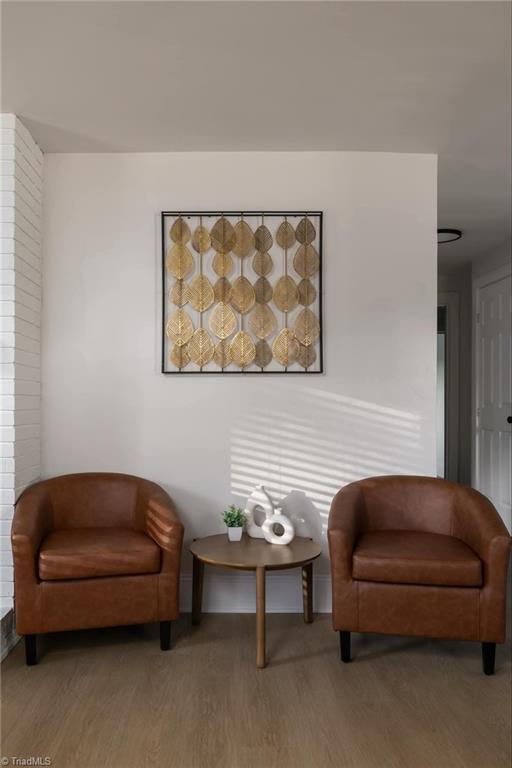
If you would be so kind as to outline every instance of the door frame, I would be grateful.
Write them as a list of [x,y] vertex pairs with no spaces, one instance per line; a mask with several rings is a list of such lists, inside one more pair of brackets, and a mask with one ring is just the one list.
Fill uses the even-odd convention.
[[445,421],[445,478],[452,481],[457,482],[459,478],[459,305],[459,294],[455,291],[439,291],[438,296],[438,306],[446,306],[447,313],[446,322],[446,343]]
[[480,391],[479,369],[480,371],[479,315],[477,311],[480,292],[483,288],[507,278],[512,275],[512,264],[505,264],[473,279],[472,326],[473,338],[472,397],[471,440],[471,485],[479,491],[479,477],[477,461],[478,417],[479,413]]

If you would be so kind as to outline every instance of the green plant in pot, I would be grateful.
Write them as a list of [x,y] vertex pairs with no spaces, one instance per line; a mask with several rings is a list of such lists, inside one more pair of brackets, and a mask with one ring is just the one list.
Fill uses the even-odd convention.
[[223,512],[223,520],[227,527],[229,541],[240,541],[242,536],[243,527],[246,522],[246,515],[243,510],[243,509],[232,504],[228,509]]

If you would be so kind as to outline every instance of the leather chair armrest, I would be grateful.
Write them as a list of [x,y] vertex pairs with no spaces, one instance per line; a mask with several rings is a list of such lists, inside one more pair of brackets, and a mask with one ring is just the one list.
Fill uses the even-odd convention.
[[494,569],[506,567],[512,540],[508,533],[507,529],[496,509],[489,499],[474,489],[463,488],[456,499],[452,527],[452,535],[459,538],[476,552],[484,564],[484,582],[490,576]]
[[17,502],[12,524],[11,535],[16,584],[38,584],[37,558],[40,546],[43,540],[52,531],[52,508],[49,490],[45,481],[34,485],[25,490]]
[[479,640],[486,642],[503,642],[505,638],[507,574],[510,555],[511,539],[501,518],[492,503],[476,490],[465,488],[458,494],[455,504],[452,527],[452,534],[462,540],[478,554],[483,563],[483,584],[480,592],[479,615]]
[[158,578],[158,617],[160,621],[177,619],[179,613],[179,583],[181,563],[181,554],[184,531],[184,527],[177,514],[173,502],[166,492],[158,485],[145,480],[139,487],[139,510],[142,505],[144,531],[153,539],[161,549],[161,568]]
[[349,581],[352,577],[352,554],[358,537],[364,528],[365,512],[365,502],[361,487],[357,482],[348,485],[338,492],[334,498],[331,506],[328,523],[328,536],[332,575],[334,579],[338,578]]
[[144,485],[144,521],[145,531],[158,545],[163,551],[162,570],[168,570],[172,562],[176,561],[179,567],[184,530],[184,527],[177,514],[173,503],[168,494],[156,484],[146,481]]
[[503,521],[494,506],[487,497],[472,488],[464,488],[456,500],[455,504],[452,528],[452,535],[457,537],[474,550],[481,560],[491,567],[497,551],[508,552],[512,540]]

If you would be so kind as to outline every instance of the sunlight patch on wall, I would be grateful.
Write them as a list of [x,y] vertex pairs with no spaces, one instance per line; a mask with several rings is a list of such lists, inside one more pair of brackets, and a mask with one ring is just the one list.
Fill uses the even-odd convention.
[[354,480],[384,474],[422,474],[424,458],[421,446],[422,419],[417,415],[301,384],[277,387],[265,383],[266,390],[258,401],[270,403],[266,408],[246,409],[238,414],[231,432],[231,492],[242,504],[257,484],[264,484],[276,501],[282,502],[284,511],[312,526],[324,537],[332,498],[340,488]]

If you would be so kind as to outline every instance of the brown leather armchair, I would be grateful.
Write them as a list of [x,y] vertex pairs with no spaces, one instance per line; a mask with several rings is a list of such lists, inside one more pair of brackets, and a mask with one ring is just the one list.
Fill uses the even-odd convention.
[[350,631],[481,641],[484,673],[494,673],[495,644],[505,641],[506,583],[511,539],[497,511],[488,499],[473,489],[435,478],[406,476],[386,476],[367,479],[349,484],[336,494],[331,507],[328,529],[332,581],[333,625],[340,633],[341,659],[350,662]]
[[183,526],[167,493],[156,484],[130,475],[107,473],[85,473],[62,476],[36,483],[27,489],[17,502],[11,533],[14,562],[16,629],[18,634],[25,636],[26,660],[29,665],[37,663],[36,634],[76,629],[160,622],[160,641],[162,650],[169,650],[171,623],[179,614],[179,581]]

